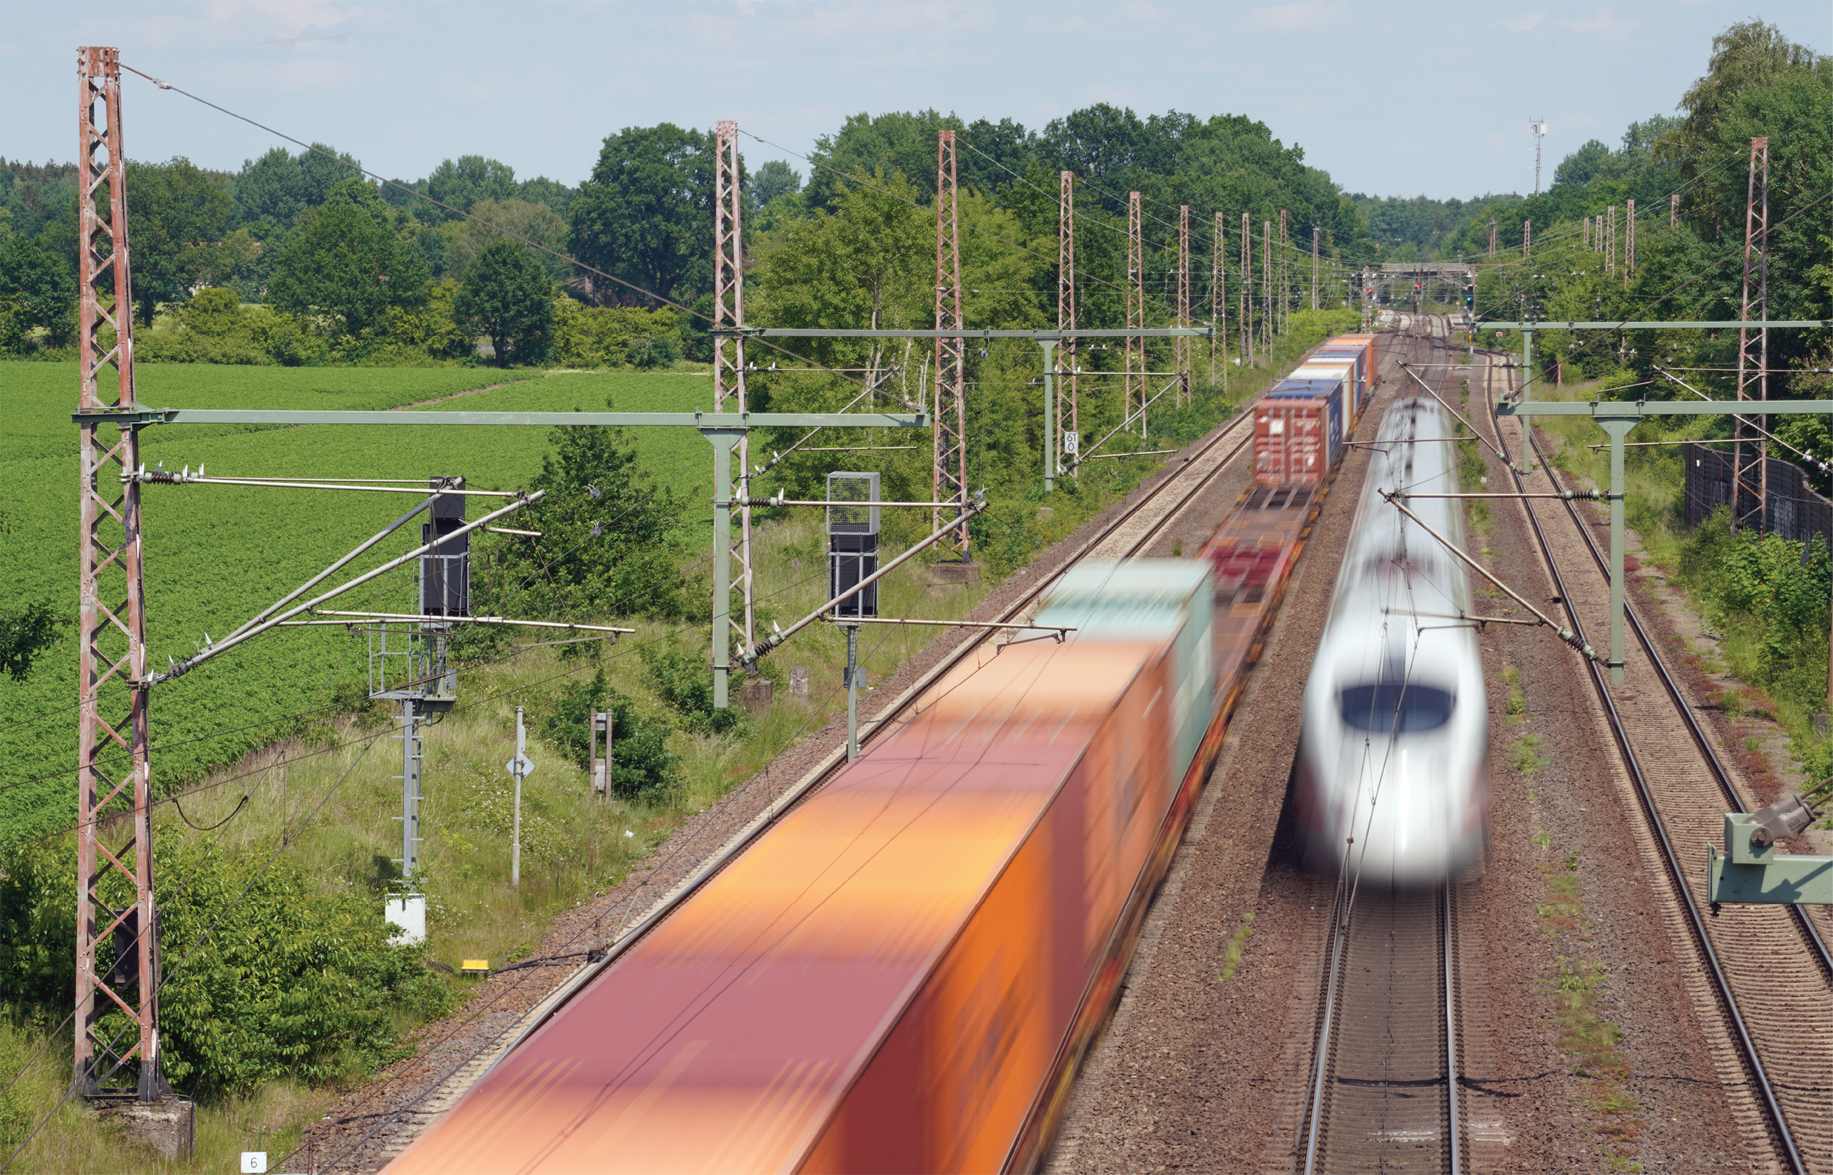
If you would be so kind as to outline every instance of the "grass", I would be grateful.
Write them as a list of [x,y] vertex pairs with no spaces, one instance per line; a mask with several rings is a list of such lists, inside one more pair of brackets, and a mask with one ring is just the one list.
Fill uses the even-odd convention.
[[1226,982],[1233,978],[1237,970],[1253,927],[1252,926],[1255,916],[1251,911],[1243,914],[1242,923],[1235,931],[1225,952],[1223,967],[1215,976],[1215,982]]
[[[403,496],[214,486],[150,486],[142,502],[147,555],[148,643],[153,665],[191,655],[206,634],[222,635],[400,514]],[[627,409],[689,408],[710,393],[705,379],[675,375],[618,374],[553,376],[470,370],[233,368],[150,364],[139,376],[143,403],[184,406],[380,408],[516,379],[521,382],[430,406],[432,410],[600,408],[610,393]],[[531,479],[548,447],[544,429],[315,427],[253,430],[225,426],[159,427],[145,431],[144,460],[248,476],[417,477],[462,471],[477,488],[513,488]],[[156,787],[189,780],[271,742],[284,728],[256,727],[213,738],[212,734],[320,706],[339,683],[363,679],[363,661],[327,629],[297,629],[273,633],[159,692],[154,769]],[[0,363],[8,416],[0,451],[0,501],[11,514],[11,529],[0,535],[0,597],[11,603],[48,599],[61,617],[77,613],[75,434],[68,422],[75,376],[66,364]],[[73,778],[31,779],[75,765],[76,638],[68,629],[60,645],[42,657],[25,680],[0,685],[0,839],[66,823],[73,809]],[[632,434],[649,475],[677,487],[689,501],[711,497],[706,442],[684,430],[648,429]],[[406,538],[384,543],[350,568],[352,574],[407,549]],[[383,590],[362,589],[345,606],[401,606]],[[686,515],[683,534],[710,534],[710,506],[703,522]]]
[[1503,668],[1501,676],[1508,689],[1507,698],[1505,705],[1505,725],[1515,725],[1527,720],[1527,701],[1521,685],[1522,677],[1520,668],[1513,666]]
[[[1640,1171],[1638,1140],[1646,1129],[1641,1108],[1629,1091],[1631,1065],[1618,1047],[1623,1037],[1620,1027],[1599,1014],[1598,1002],[1608,973],[1596,957],[1584,896],[1579,854],[1574,850],[1561,861],[1540,861],[1544,895],[1535,910],[1542,932],[1559,943],[1553,978],[1541,981],[1551,997],[1549,1010],[1558,1048],[1565,1054],[1570,1071],[1581,1081],[1580,1096],[1590,1123],[1592,1146],[1607,1169],[1615,1171]],[[1551,837],[1536,841],[1545,852],[1551,847]]]
[[1542,754],[1542,742],[1538,734],[1524,734],[1516,743],[1513,756],[1513,764],[1516,770],[1531,784],[1535,775],[1551,763],[1551,759]]

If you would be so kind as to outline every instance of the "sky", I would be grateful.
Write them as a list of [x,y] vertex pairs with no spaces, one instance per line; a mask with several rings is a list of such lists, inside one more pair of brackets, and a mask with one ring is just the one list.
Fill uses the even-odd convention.
[[[0,0],[0,156],[38,161],[74,158],[75,48],[95,44],[119,46],[124,63],[301,140],[327,142],[390,178],[420,179],[444,159],[476,153],[510,164],[520,179],[542,175],[574,185],[589,174],[605,135],[663,121],[708,128],[724,118],[765,142],[740,140],[748,166],[783,157],[806,176],[800,159],[852,114],[933,108],[967,119],[1011,117],[1031,128],[1100,101],[1147,113],[1248,114],[1352,193],[1449,198],[1534,189],[1532,118],[1547,121],[1543,185],[1560,159],[1593,137],[1615,147],[1629,122],[1668,112],[1706,67],[1713,35],[1735,21],[1757,16],[1819,53],[1833,53],[1833,7],[1824,0],[1711,0],[1622,3],[1057,3],[523,2],[27,2]],[[235,170],[280,140],[131,74],[123,85],[127,154],[152,161],[183,155],[199,166]]]

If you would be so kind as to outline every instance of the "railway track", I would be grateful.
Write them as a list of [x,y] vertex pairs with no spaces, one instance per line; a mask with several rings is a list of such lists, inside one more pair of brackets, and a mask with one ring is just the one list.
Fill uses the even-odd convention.
[[1302,1126],[1294,1148],[1294,1169],[1306,1174],[1404,1169],[1460,1173],[1467,1148],[1459,1096],[1461,1046],[1456,887],[1447,885],[1428,892],[1357,892],[1353,885],[1339,885],[1328,957],[1330,962]]
[[[1469,1147],[1459,1083],[1462,1077],[1464,1003],[1457,928],[1459,896],[1455,883],[1415,892],[1360,891],[1353,876],[1343,876],[1336,886],[1310,1069],[1290,1169],[1307,1174],[1401,1169],[1462,1172]],[[1449,325],[1439,316],[1399,315],[1403,331],[1420,325],[1428,353],[1446,337]]]
[[[1746,797],[1694,713],[1695,704],[1666,663],[1633,605],[1627,622],[1644,656],[1628,659],[1625,687],[1612,691],[1598,663],[1588,665],[1593,687],[1648,830],[1643,851],[1658,858],[1653,871],[1669,878],[1665,893],[1670,934],[1691,943],[1702,965],[1687,981],[1693,999],[1724,1031],[1718,1075],[1754,1168],[1804,1173],[1833,1173],[1833,956],[1812,917],[1800,907],[1728,906],[1711,913],[1705,887],[1704,844],[1722,839],[1722,812],[1746,810]],[[1561,502],[1548,519],[1539,501],[1520,501],[1558,596],[1576,633],[1601,633],[1608,624],[1608,565],[1594,533],[1600,525],[1570,501]],[[1486,354],[1482,371],[1493,437],[1504,451],[1519,450],[1519,425],[1505,430],[1493,413],[1496,375],[1510,376]],[[1568,489],[1534,439],[1535,471],[1512,475],[1518,493]]]

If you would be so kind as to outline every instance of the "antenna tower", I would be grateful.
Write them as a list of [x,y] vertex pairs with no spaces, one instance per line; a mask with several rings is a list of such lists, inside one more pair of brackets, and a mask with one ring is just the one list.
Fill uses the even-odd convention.
[[1535,196],[1540,195],[1542,156],[1542,140],[1547,131],[1546,121],[1539,119],[1530,120],[1531,133],[1535,136]]

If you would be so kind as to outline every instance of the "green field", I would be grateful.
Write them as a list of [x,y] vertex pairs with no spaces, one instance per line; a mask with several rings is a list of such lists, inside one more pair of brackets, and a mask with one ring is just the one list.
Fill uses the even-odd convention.
[[[399,515],[409,502],[405,495],[198,485],[154,485],[143,496],[149,649],[154,666],[195,653],[206,634],[225,634]],[[621,411],[710,409],[710,379],[693,373],[502,373],[479,369],[300,369],[148,364],[137,373],[140,402],[159,407],[381,409],[450,397],[430,410],[601,410],[610,396]],[[172,468],[204,466],[218,476],[420,478],[463,473],[475,488],[509,489],[529,483],[547,450],[546,430],[535,428],[161,426],[143,432],[142,460]],[[324,703],[336,684],[364,679],[363,650],[335,628],[276,631],[157,691],[153,702],[155,787],[189,779],[270,742],[293,714]],[[65,617],[76,617],[78,536],[77,432],[68,419],[77,395],[72,365],[0,362],[5,424],[0,434],[0,507],[9,513],[9,529],[0,536],[0,597],[11,607],[46,599]],[[21,683],[0,676],[0,841],[67,824],[74,810],[76,636],[73,625]],[[689,430],[645,429],[631,433],[649,476],[694,499],[711,498],[709,446]],[[345,607],[407,607],[411,587],[399,572],[351,594]],[[352,575],[409,549],[419,540],[406,527],[348,570]],[[684,525],[697,541],[710,536],[711,507],[703,520],[690,511]]]

